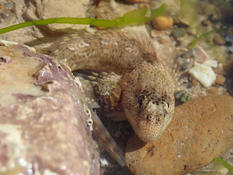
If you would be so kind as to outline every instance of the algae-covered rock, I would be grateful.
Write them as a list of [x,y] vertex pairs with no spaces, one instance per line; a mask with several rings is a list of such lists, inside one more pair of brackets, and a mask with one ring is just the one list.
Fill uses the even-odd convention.
[[75,83],[73,75],[65,65],[60,65],[53,62],[51,58],[45,55],[39,54],[29,51],[26,47],[19,45],[9,47],[5,46],[0,46],[0,136],[0,174],[9,175],[24,174],[24,173],[33,175],[37,174],[70,175],[99,175],[99,168],[98,155],[94,147],[90,129],[87,124],[90,114],[82,101],[83,97],[79,86]]

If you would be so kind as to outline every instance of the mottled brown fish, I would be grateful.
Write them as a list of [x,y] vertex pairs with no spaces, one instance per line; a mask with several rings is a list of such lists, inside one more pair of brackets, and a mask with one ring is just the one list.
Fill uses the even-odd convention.
[[121,103],[126,116],[133,128],[136,134],[145,142],[152,141],[159,137],[168,124],[172,117],[174,109],[174,82],[170,75],[169,66],[164,66],[157,58],[155,49],[149,38],[143,38],[143,34],[138,38],[129,33],[112,30],[90,32],[83,30],[81,30],[74,34],[69,34],[62,37],[57,40],[52,45],[49,50],[52,56],[54,56],[58,61],[66,64],[73,70],[90,70],[100,72],[113,72],[122,75],[119,83],[121,88],[122,94]]

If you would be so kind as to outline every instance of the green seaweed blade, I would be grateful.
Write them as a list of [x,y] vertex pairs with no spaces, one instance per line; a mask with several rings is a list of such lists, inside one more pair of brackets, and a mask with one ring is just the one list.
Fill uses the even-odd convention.
[[166,4],[162,4],[159,8],[155,9],[141,8],[131,11],[127,13],[121,17],[118,17],[112,20],[99,19],[87,18],[79,18],[69,17],[51,18],[32,21],[22,23],[10,26],[3,28],[0,29],[0,34],[6,33],[15,30],[31,26],[35,26],[52,24],[56,23],[65,24],[81,24],[92,25],[92,26],[109,28],[118,27],[123,27],[129,25],[138,25],[143,24],[149,21],[155,17],[164,13],[166,9]]

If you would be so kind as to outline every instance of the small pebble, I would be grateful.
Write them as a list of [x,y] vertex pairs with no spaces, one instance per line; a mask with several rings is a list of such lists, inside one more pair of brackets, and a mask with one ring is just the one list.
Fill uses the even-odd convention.
[[215,35],[213,39],[213,42],[217,45],[224,45],[226,42],[224,38],[219,35]]
[[155,38],[160,36],[160,32],[159,32],[156,30],[151,30],[150,34],[152,38]]
[[219,20],[217,16],[218,15],[212,14],[210,14],[208,18],[208,21],[209,19],[212,23],[216,23],[215,24],[219,22]]
[[217,74],[223,74],[223,68],[219,66],[215,68],[214,67],[214,72]]
[[190,22],[180,16],[177,18],[176,19],[176,23],[175,21],[176,25],[177,25],[182,28],[186,28],[189,27],[190,24],[188,23]]
[[190,57],[188,57],[189,53],[187,52],[184,54],[182,54],[178,57],[177,62],[177,68],[179,68],[181,70],[186,70],[192,68],[194,65],[194,60]]
[[207,19],[204,20],[200,23],[204,26],[208,26],[211,22]]
[[101,158],[100,161],[100,166],[103,167],[107,167],[109,164],[108,160],[104,158]]
[[209,57],[209,56],[205,50],[201,47],[200,46],[196,46],[193,50],[192,48],[192,53],[195,58],[195,61],[199,63],[204,63]]
[[226,78],[225,77],[221,75],[217,75],[215,83],[219,85],[223,85],[225,82]]
[[214,83],[216,79],[216,75],[212,68],[209,66],[195,62],[194,68],[193,66],[189,71],[190,74],[195,78],[205,87],[209,87]]
[[173,26],[173,21],[172,17],[166,16],[159,16],[157,17],[152,20],[152,25],[155,29],[160,30],[166,30]]
[[159,41],[160,44],[164,44],[168,43],[168,40],[164,38],[160,38]]
[[219,93],[219,89],[215,87],[213,87],[211,88],[207,91],[211,94],[215,95]]
[[6,7],[2,4],[0,4],[0,9],[4,9],[2,8]]
[[216,60],[212,59],[210,60],[208,60],[203,63],[204,65],[209,66],[213,68],[216,68],[218,66],[218,62]]
[[177,28],[173,31],[172,31],[171,35],[176,39],[184,36],[185,34],[185,29],[181,28]]
[[192,86],[197,86],[199,83],[196,79],[192,78],[191,80]]
[[220,167],[222,168],[217,169],[217,173],[218,172],[222,175],[228,175],[229,170],[225,167]]

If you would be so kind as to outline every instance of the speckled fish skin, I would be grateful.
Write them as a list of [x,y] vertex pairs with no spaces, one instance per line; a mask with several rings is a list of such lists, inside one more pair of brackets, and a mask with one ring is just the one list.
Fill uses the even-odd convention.
[[[89,32],[85,30],[80,30],[73,34],[69,34],[62,37],[57,40],[50,48],[50,53],[58,60],[64,62],[73,70],[77,70],[82,69],[98,71],[110,72],[114,72],[120,74],[132,71],[135,67],[137,65],[143,61],[154,62],[156,59],[156,52],[151,48],[154,47],[147,42],[143,43],[139,42],[132,37],[131,38],[125,34],[118,31],[110,30],[103,31]],[[148,44],[147,49],[143,44]]]
[[[117,30],[99,30],[92,32],[81,30],[74,34],[69,34],[64,36],[59,39],[50,47],[49,51],[58,61],[66,64],[73,70],[84,70],[82,69],[97,71],[114,72],[123,75],[123,77],[120,81],[123,94],[122,103],[123,108],[130,123],[141,140],[146,142],[154,140],[158,138],[171,120],[174,109],[174,99],[173,95],[174,89],[174,83],[170,75],[170,71],[168,68],[158,61],[155,49],[149,38],[140,34],[131,34]],[[142,94],[147,91],[147,93],[139,97],[138,94]]]

